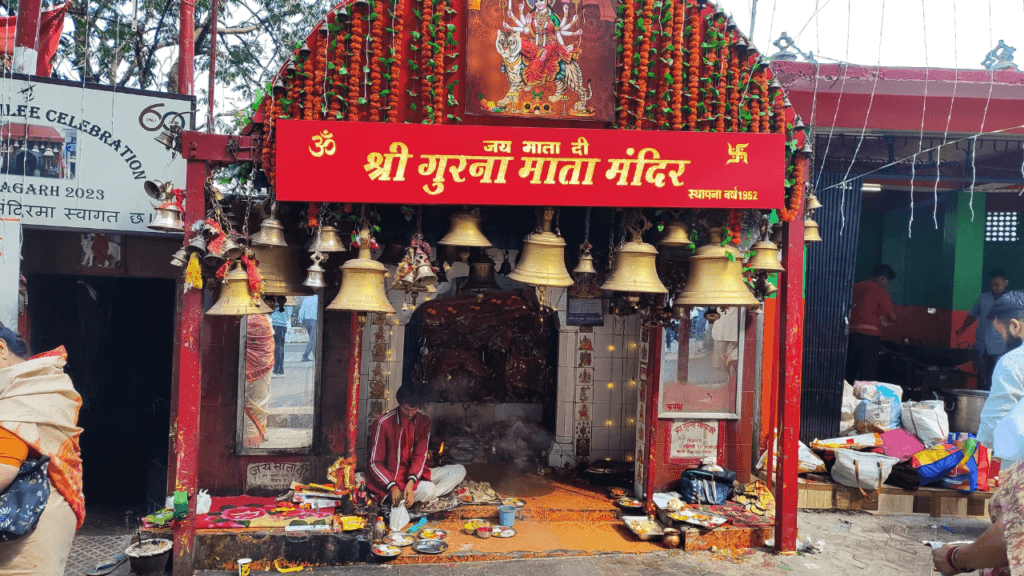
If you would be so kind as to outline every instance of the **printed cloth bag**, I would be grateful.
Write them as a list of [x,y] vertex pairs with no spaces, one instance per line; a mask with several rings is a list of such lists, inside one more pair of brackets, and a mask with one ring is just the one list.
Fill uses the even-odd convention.
[[31,533],[36,527],[50,495],[50,484],[47,474],[49,457],[44,456],[37,460],[33,459],[24,461],[14,481],[0,496],[0,543],[19,539]]
[[963,455],[963,451],[958,447],[949,443],[944,443],[926,449],[912,456],[911,461],[912,467],[918,471],[921,477],[920,485],[925,486],[940,479],[956,467]]
[[[962,452],[962,457],[954,468],[950,470],[942,481],[942,487],[968,493],[978,490],[979,485],[979,450],[980,444],[974,434],[968,433],[949,433],[948,442],[960,448]],[[988,455],[985,451],[985,482],[988,482],[987,473]]]

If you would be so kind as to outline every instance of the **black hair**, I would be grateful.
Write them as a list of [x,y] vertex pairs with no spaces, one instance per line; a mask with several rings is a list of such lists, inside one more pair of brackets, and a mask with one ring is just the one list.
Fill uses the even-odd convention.
[[1001,277],[1005,279],[1006,278],[1006,274],[1004,270],[997,268],[991,270],[989,274],[989,279],[993,279]]
[[23,360],[27,359],[30,354],[28,346],[22,338],[12,330],[0,323],[0,339],[4,340],[8,349],[17,357]]
[[408,384],[403,384],[396,393],[396,399],[399,405],[408,405],[417,408],[421,407],[423,403],[423,396],[422,392],[418,387]]
[[1006,325],[1011,319],[1016,319],[1024,324],[1024,307],[1004,301],[1004,299],[998,299],[989,313],[988,320],[997,320]]
[[886,264],[882,264],[875,266],[872,273],[872,277],[884,277],[891,281],[896,278],[896,274],[892,267]]

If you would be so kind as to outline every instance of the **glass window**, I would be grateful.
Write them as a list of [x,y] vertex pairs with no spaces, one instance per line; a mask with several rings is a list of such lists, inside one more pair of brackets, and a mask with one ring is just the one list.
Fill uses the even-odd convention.
[[[742,380],[742,360],[744,352],[745,313],[743,309],[733,308],[718,310],[721,317],[712,323],[707,316],[714,317],[704,308],[693,308],[690,313],[690,328],[688,336],[676,326],[664,328],[660,371],[659,418],[734,419],[739,418],[739,384]],[[686,340],[680,342],[680,335]]]
[[268,303],[275,309],[271,314],[247,316],[241,323],[237,441],[237,453],[244,454],[304,453],[311,450],[316,406],[316,385],[319,380],[320,353],[319,338],[321,331],[322,306],[317,296],[301,297],[268,297]]

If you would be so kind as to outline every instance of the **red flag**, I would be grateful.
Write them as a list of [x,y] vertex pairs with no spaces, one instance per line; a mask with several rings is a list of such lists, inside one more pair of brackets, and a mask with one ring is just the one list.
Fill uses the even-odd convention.
[[[43,76],[51,76],[51,62],[57,51],[65,17],[67,5],[64,4],[41,12],[38,42],[38,55],[36,75]],[[0,48],[6,56],[13,57],[15,41],[16,15],[7,17],[0,17]]]

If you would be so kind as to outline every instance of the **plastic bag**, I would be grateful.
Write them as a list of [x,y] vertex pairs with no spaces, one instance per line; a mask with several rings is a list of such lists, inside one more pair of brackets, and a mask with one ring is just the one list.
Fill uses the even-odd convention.
[[911,459],[912,467],[918,471],[921,477],[921,485],[927,485],[946,475],[951,470],[955,468],[962,457],[963,453],[959,447],[948,443],[944,443],[926,449],[914,455]]
[[[954,468],[948,472],[946,477],[942,479],[942,487],[968,493],[978,490],[978,456],[980,444],[974,434],[966,433],[951,433],[948,438],[949,442],[962,450],[962,455],[960,460]],[[985,456],[987,465],[987,452]],[[987,469],[986,471],[986,483],[987,481]]]
[[899,386],[874,382],[858,382],[854,387],[854,395],[861,399],[855,410],[855,428],[858,433],[885,432],[895,429],[900,428],[901,418],[901,404],[902,390]]
[[925,445],[916,437],[908,431],[901,429],[896,429],[881,434],[880,436],[883,442],[883,446],[872,451],[893,457],[898,458],[900,462],[908,461],[915,454],[925,449]]
[[196,506],[196,514],[208,514],[212,503],[212,500],[208,492],[204,488],[198,492]]
[[844,392],[842,401],[840,427],[839,432],[840,436],[845,436],[850,434],[854,431],[855,423],[855,411],[860,399],[853,395],[853,387],[844,382]]
[[945,442],[950,431],[948,417],[942,401],[932,400],[917,402],[907,402],[901,405],[901,420],[902,428],[918,437],[925,446],[933,446]]
[[405,528],[410,522],[410,516],[404,502],[404,501],[397,506],[393,506],[391,512],[389,526],[392,531],[399,531]]
[[827,439],[823,440],[816,439],[812,441],[811,446],[814,450],[831,451],[841,449],[859,450],[882,446],[883,442],[879,434],[875,433],[873,434],[861,434],[854,436]]
[[[824,461],[820,458],[803,443],[798,441],[798,473],[823,473],[827,470]],[[757,464],[757,470],[766,471],[766,463],[768,451],[766,449],[761,455]],[[777,470],[778,464],[778,447],[776,442],[773,457],[773,464],[771,471]]]
[[844,449],[835,451],[836,461],[831,473],[833,480],[842,485],[867,490],[875,490],[888,478],[894,465],[898,463],[898,459],[871,452],[860,452]]

